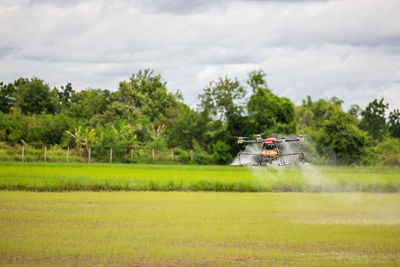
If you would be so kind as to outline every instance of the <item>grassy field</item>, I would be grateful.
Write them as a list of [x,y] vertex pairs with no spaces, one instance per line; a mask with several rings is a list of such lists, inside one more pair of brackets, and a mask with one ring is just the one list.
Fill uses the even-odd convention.
[[[191,265],[335,265],[339,266],[360,264],[383,265],[400,265],[400,194],[376,193],[370,192],[400,192],[400,169],[353,167],[320,167],[310,166],[282,168],[179,165],[22,163],[2,162],[0,168],[0,193],[0,265]],[[267,191],[324,192],[330,193],[262,193]],[[186,191],[182,192],[107,192],[103,191]],[[217,192],[193,192],[189,191],[235,191],[260,193]],[[41,192],[20,192],[24,190]]]
[[150,191],[218,191],[261,192],[272,191],[289,192],[400,192],[400,169],[396,168],[350,167],[315,167],[308,165],[301,167],[251,167],[180,165],[101,164],[63,163],[9,163],[1,162],[0,167],[0,190],[52,191]]
[[149,265],[203,265],[207,266],[224,265],[335,265],[340,266],[362,264],[394,266],[400,264],[400,194],[363,193],[251,193],[179,192],[80,192],[58,193],[17,192],[1,191],[0,196],[0,265]]

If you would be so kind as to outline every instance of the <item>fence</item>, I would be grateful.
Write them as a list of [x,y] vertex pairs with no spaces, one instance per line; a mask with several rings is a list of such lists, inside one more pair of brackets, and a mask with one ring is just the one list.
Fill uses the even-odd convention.
[[[205,155],[198,155],[192,150],[173,149],[158,151],[154,149],[142,149],[138,151],[131,150],[123,153],[115,149],[111,148],[92,153],[92,149],[90,148],[79,156],[75,150],[69,147],[65,148],[62,148],[58,146],[38,148],[33,147],[29,146],[24,146],[4,147],[0,148],[0,161],[42,162],[74,162],[89,163],[93,162],[114,163],[120,162],[127,163],[199,163],[198,156],[203,159]],[[210,162],[205,163],[211,163],[211,159]]]

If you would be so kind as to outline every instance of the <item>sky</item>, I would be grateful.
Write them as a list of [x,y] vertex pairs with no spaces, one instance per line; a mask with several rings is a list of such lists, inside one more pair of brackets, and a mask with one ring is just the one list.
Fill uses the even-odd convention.
[[263,70],[267,75],[267,82],[273,93],[290,98],[297,105],[309,94],[313,99],[337,97],[343,100],[347,109],[352,103],[365,107],[372,99],[384,97],[391,109],[400,108],[400,0],[243,0],[239,1],[219,0],[135,0],[131,1],[117,0],[102,1],[86,0],[0,0],[0,81],[11,82],[20,77],[38,77],[53,87],[71,82],[74,89],[98,88],[116,90],[120,81],[125,80],[141,69],[152,68],[166,80],[168,89],[173,92],[182,91],[184,102],[192,106],[198,102],[198,96],[209,83],[221,77],[237,78],[244,84],[250,71]]

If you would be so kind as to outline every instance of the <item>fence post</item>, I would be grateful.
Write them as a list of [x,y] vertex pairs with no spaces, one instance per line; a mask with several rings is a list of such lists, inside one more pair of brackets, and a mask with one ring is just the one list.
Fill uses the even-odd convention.
[[154,149],[153,147],[151,151],[152,159],[154,162]]
[[88,163],[92,162],[91,161],[91,147],[89,147],[88,152]]
[[172,148],[171,153],[171,161],[174,161],[174,151]]
[[24,161],[24,146],[22,146],[21,159],[23,163]]
[[47,147],[45,144],[44,158],[44,162],[46,162],[47,152]]
[[112,146],[110,149],[110,165],[112,162]]
[[193,156],[194,152],[193,154],[193,149],[190,150],[191,157],[191,161],[193,161]]
[[68,145],[67,152],[67,160],[66,160],[68,164],[69,160],[69,147]]

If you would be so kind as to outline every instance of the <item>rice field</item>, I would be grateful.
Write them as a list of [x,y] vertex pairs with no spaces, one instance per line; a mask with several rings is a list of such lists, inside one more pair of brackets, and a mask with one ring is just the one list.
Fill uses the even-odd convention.
[[215,191],[238,192],[400,192],[400,168],[349,167],[320,167],[309,165],[298,167],[243,167],[221,166],[177,165],[114,164],[56,163],[23,163],[1,162],[0,167],[0,190],[47,191]]
[[400,169],[353,167],[320,167],[312,166],[276,168],[257,168],[222,166],[115,164],[49,163],[31,163],[1,162],[0,167],[0,214],[0,265],[116,265],[152,266],[201,265],[206,266],[225,265],[234,266],[251,265],[384,265],[395,266],[400,264]]
[[230,266],[311,265],[347,266],[352,265],[395,266],[400,264],[400,195],[383,193],[261,193],[185,192],[77,192],[61,193],[2,191],[0,195],[0,265],[94,265],[173,266],[200,265],[205,266],[226,265]]

